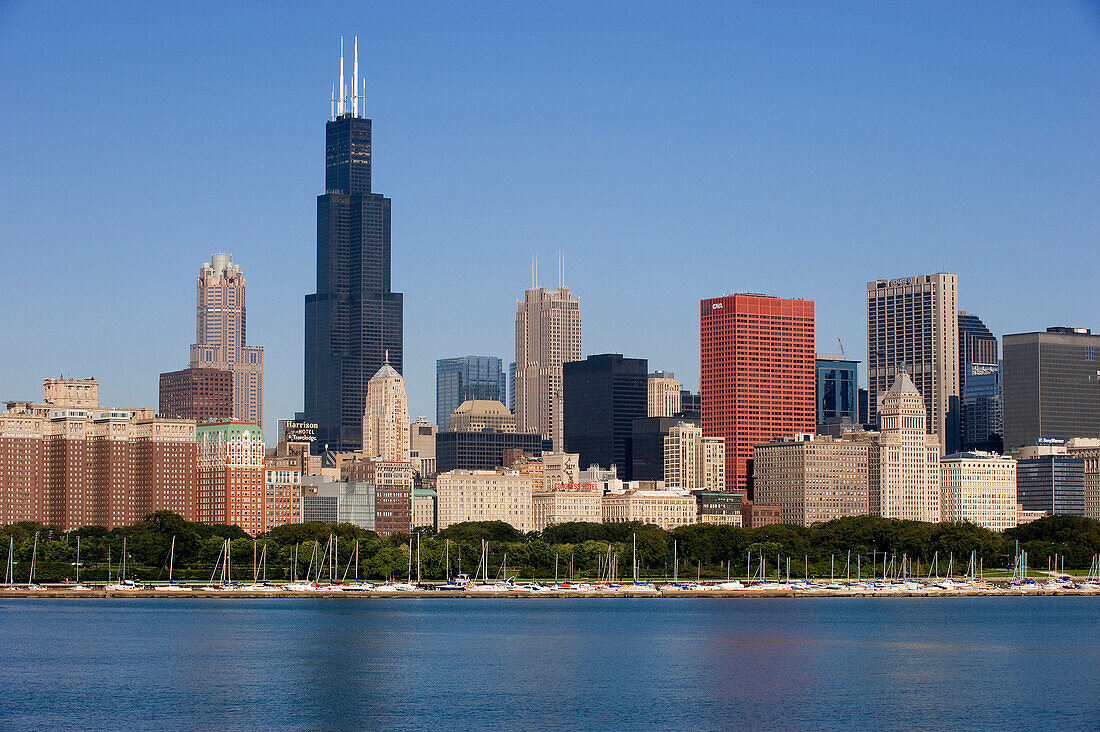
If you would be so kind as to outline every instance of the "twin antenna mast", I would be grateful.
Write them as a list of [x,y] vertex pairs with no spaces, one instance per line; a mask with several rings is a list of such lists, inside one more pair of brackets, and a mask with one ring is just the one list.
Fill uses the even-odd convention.
[[[339,96],[337,96],[337,84],[333,84],[330,106],[330,122],[349,114],[355,117],[365,116],[366,103],[365,91],[366,79],[360,81],[359,72],[357,35],[354,39],[354,48],[352,81],[350,91],[345,87],[346,81],[344,71],[344,40],[341,35],[340,48],[340,72],[338,85],[339,89]],[[362,100],[362,111],[360,108]]]

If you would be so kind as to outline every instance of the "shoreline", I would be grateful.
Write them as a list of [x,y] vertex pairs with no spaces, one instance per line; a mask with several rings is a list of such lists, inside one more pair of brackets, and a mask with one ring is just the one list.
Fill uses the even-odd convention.
[[1001,588],[945,590],[935,589],[876,591],[870,588],[847,590],[795,590],[791,589],[765,590],[746,589],[728,590],[705,587],[687,590],[670,588],[636,589],[625,587],[614,589],[599,588],[587,591],[548,589],[534,591],[525,589],[445,591],[430,589],[402,591],[352,590],[334,590],[320,589],[308,591],[193,590],[171,591],[155,588],[136,590],[108,590],[101,588],[78,590],[60,587],[35,590],[10,588],[0,589],[0,599],[125,599],[201,598],[206,599],[305,599],[309,598],[346,599],[378,599],[497,598],[520,599],[553,598],[557,599],[580,598],[604,599],[611,598],[789,598],[870,597],[885,598],[900,597],[915,598],[973,597],[1080,596],[1100,597],[1099,589],[1031,589]]

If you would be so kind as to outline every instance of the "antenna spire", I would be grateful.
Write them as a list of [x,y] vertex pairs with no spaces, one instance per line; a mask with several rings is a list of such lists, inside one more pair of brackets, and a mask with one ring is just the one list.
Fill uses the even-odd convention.
[[341,35],[340,50],[340,77],[339,88],[340,96],[338,97],[337,112],[338,116],[342,116],[345,112],[345,88],[344,67],[343,38]]
[[331,95],[330,106],[330,119],[335,121],[335,83],[333,83]]
[[353,112],[355,117],[359,117],[359,81],[358,58],[357,35],[354,38],[353,84]]

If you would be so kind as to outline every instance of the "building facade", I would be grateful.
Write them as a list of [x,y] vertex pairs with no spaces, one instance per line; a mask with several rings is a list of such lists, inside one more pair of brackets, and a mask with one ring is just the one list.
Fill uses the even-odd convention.
[[234,375],[231,370],[215,368],[188,368],[182,370],[160,374],[159,405],[158,415],[168,418],[187,419],[203,422],[219,419],[232,419],[234,412]]
[[[316,292],[305,298],[304,420],[318,425],[315,449],[361,450],[368,380],[387,362],[399,373],[403,372],[403,295],[391,290],[391,200],[371,190],[372,121],[360,115],[358,99],[347,99],[341,94],[326,125],[325,166],[325,192],[317,198]],[[341,53],[340,90],[345,88]]]
[[1044,454],[1018,460],[1016,464],[1017,486],[1017,501],[1025,511],[1044,511],[1048,515],[1085,515],[1085,459],[1064,454]]
[[505,459],[505,453],[509,451],[518,451],[532,457],[540,457],[544,448],[550,444],[538,434],[510,433],[486,431],[476,432],[463,432],[449,431],[438,433],[436,439],[436,464],[437,472],[445,472],[457,469],[468,470],[492,470],[498,467],[509,466],[510,462]]
[[411,462],[370,459],[352,459],[341,466],[341,478],[345,483],[364,484],[373,488],[374,506],[374,530],[383,536],[409,532],[412,526],[413,516],[412,500],[414,487],[414,469]]
[[621,493],[603,495],[602,503],[602,517],[604,523],[623,523],[636,522],[656,525],[665,530],[696,523],[697,507],[696,497],[687,492],[667,490],[642,490],[628,489]]
[[1003,531],[1017,525],[1017,488],[1016,461],[1011,458],[989,453],[959,453],[943,457],[940,462],[941,474],[941,508],[943,521],[966,521],[994,531]]
[[647,417],[672,417],[680,413],[682,409],[681,385],[675,378],[673,372],[657,371],[649,374],[647,388]]
[[482,356],[468,356],[457,358],[439,359],[436,363],[437,424],[441,430],[452,429],[449,420],[451,413],[463,403],[470,400],[482,400],[506,402],[508,398],[502,360],[496,357]]
[[262,424],[263,414],[263,348],[259,346],[248,346],[246,340],[246,281],[240,266],[233,263],[231,254],[212,254],[210,262],[204,263],[197,278],[196,305],[196,343],[191,346],[190,369],[218,369],[231,371],[233,381],[232,417],[238,421]]
[[563,427],[565,450],[578,453],[582,465],[616,465],[624,479],[631,479],[633,420],[646,416],[647,400],[648,365],[646,359],[625,358],[620,354],[591,355],[583,361],[567,362],[563,368]]
[[965,451],[1003,452],[1003,371],[1000,364],[969,363],[967,367],[967,377],[962,396],[962,444]]
[[864,441],[824,436],[803,435],[794,439],[782,438],[754,448],[754,501],[762,505],[780,506],[782,523],[809,526],[816,523],[869,513],[869,443]]
[[725,440],[721,437],[705,437],[700,427],[681,422],[669,430],[669,434],[664,439],[664,488],[693,491],[725,491]]
[[1006,449],[1035,444],[1042,438],[1100,437],[1100,335],[1093,334],[1089,329],[1055,327],[1039,332],[1005,335],[1003,339],[1004,398],[1004,445]]
[[698,426],[698,420],[687,420],[677,417],[647,417],[634,420],[632,432],[632,478],[636,480],[665,481],[665,439],[673,427],[682,424]]
[[369,457],[392,462],[409,462],[411,446],[410,427],[405,380],[386,362],[368,382],[365,412],[363,416],[363,453]]
[[0,525],[29,520],[70,530],[91,524],[111,528],[132,525],[153,511],[168,510],[192,521],[196,518],[196,464],[195,421],[157,418],[153,409],[117,409],[99,405],[98,384],[94,379],[45,379],[43,402],[6,402],[7,411],[0,414]]
[[878,425],[878,412],[883,396],[900,371],[905,371],[925,400],[928,432],[937,435],[941,445],[941,454],[957,451],[959,434],[960,358],[956,274],[938,273],[867,282],[868,379],[870,422]]
[[1083,462],[1084,478],[1084,515],[1089,518],[1100,520],[1100,439],[1094,438],[1075,438],[1068,441],[1067,446],[1067,452],[1071,457],[1080,458]]
[[816,392],[816,420],[818,425],[846,424],[844,423],[858,424],[858,361],[847,359],[844,355],[819,353],[815,357]]
[[881,428],[869,453],[869,510],[872,515],[913,521],[936,522],[941,520],[940,468],[939,463],[941,445],[939,436],[927,433],[927,404],[906,372],[902,371],[880,401],[879,420]]
[[734,295],[701,301],[701,390],[702,426],[705,435],[723,437],[725,442],[727,490],[746,490],[750,479],[749,462],[755,445],[765,443],[778,436],[813,432],[816,424],[814,360],[815,330],[813,301],[780,298],[757,295]]
[[437,529],[437,518],[436,513],[437,493],[435,489],[414,489],[412,509],[413,513],[413,528],[427,527]]
[[532,531],[532,476],[501,468],[497,470],[455,470],[441,473],[437,476],[438,528],[442,530],[453,524],[475,521],[505,521],[521,532]]
[[532,531],[541,531],[552,525],[577,522],[598,523],[602,522],[602,496],[593,485],[591,489],[579,488],[536,490],[532,493]]
[[563,284],[554,291],[533,287],[525,292],[524,301],[517,301],[515,341],[514,410],[519,432],[537,434],[551,441],[554,450],[563,450],[562,403],[562,368],[564,363],[579,360],[581,356],[581,321],[578,301]]
[[236,525],[249,534],[254,536],[265,531],[265,448],[262,431],[258,425],[230,420],[200,425],[196,429],[198,474],[197,497],[197,515],[199,523]]
[[303,523],[302,502],[302,473],[299,460],[289,457],[268,459],[264,474],[264,510],[262,531],[266,532],[278,526]]
[[433,476],[437,473],[436,452],[436,444],[437,426],[428,424],[425,417],[419,417],[410,427],[410,443],[411,447],[410,458],[416,472],[421,478],[428,478]]
[[696,499],[697,515],[696,522],[701,523],[706,523],[718,525],[743,526],[742,506],[745,498],[744,494],[729,492],[723,490],[715,491],[700,490],[691,492]]
[[960,394],[965,389],[969,373],[968,368],[970,364],[997,364],[999,360],[999,342],[996,336],[989,330],[978,316],[964,311],[958,311],[959,347],[959,382]]
[[509,433],[516,433],[516,422],[514,416],[502,402],[490,400],[468,400],[459,405],[450,415],[450,429],[454,431],[467,432],[476,432],[486,430]]

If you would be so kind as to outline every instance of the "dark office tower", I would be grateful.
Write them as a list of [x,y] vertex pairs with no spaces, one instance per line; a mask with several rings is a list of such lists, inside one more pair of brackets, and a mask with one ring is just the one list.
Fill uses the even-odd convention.
[[858,361],[848,359],[842,354],[817,353],[815,361],[816,385],[816,420],[820,434],[824,425],[855,424],[858,418],[857,403],[857,375]]
[[1100,437],[1100,336],[1084,328],[1055,327],[1039,332],[1004,335],[1003,347],[1004,448],[1009,449],[1037,444],[1039,438]]
[[681,390],[681,411],[673,416],[686,420],[699,422],[701,418],[701,399],[700,394],[691,392],[687,390]]
[[437,360],[437,425],[440,430],[450,429],[449,422],[450,415],[464,402],[471,400],[486,400],[504,402],[507,397],[506,379],[501,358],[485,356],[468,356]]
[[968,363],[966,384],[963,389],[962,398],[962,422],[963,428],[962,437],[963,451],[1003,452],[1003,380],[1002,369],[999,364],[990,364]]
[[391,291],[390,199],[371,190],[371,120],[360,116],[360,105],[357,53],[351,93],[345,91],[342,50],[339,96],[333,99],[332,117],[326,125],[326,192],[317,198],[317,250],[316,293],[305,297],[305,420],[317,424],[315,449],[354,450],[362,448],[362,424],[368,380],[387,362],[399,373],[403,371],[403,295]]
[[633,421],[647,415],[648,385],[648,363],[646,359],[625,358],[620,354],[591,355],[584,361],[567,362],[563,366],[563,423],[565,452],[579,453],[581,466],[598,465],[605,468],[616,465],[623,480],[632,480],[632,462]]
[[999,360],[998,340],[984,324],[978,316],[959,310],[958,315],[959,345],[959,378],[960,390],[965,386],[968,373],[967,366],[973,364],[996,365]]
[[1016,464],[1017,476],[1017,502],[1027,511],[1045,511],[1051,515],[1085,515],[1084,505],[1085,483],[1084,460],[1066,455],[1052,454],[1018,460]]

